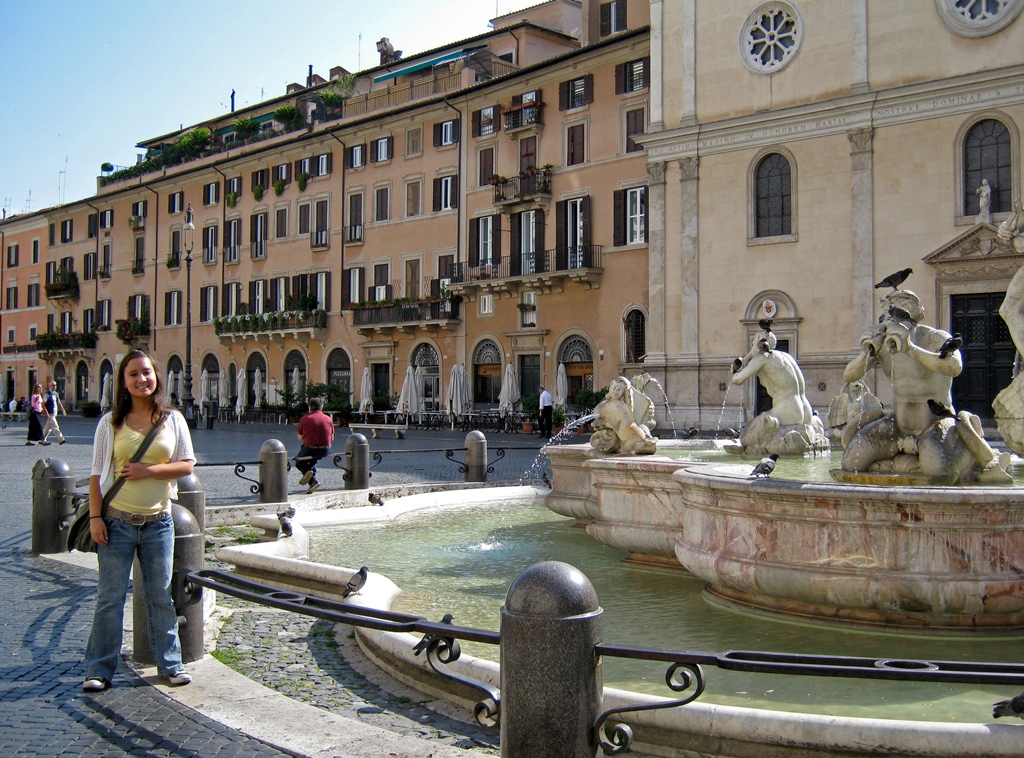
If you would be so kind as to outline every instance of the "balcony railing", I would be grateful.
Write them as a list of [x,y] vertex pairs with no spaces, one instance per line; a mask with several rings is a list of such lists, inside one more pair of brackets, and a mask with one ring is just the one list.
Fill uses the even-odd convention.
[[99,266],[98,270],[98,274],[100,279],[107,279],[111,278],[111,264],[107,263]]
[[282,332],[300,330],[318,330],[326,328],[327,314],[322,308],[309,311],[276,311],[259,314],[247,314],[214,318],[213,322],[217,336]]
[[34,347],[41,353],[59,351],[70,351],[96,348],[96,333],[63,333],[49,332],[37,336]]
[[531,126],[539,125],[543,125],[543,103],[518,106],[503,113],[504,125],[506,133]]
[[316,229],[312,231],[310,236],[311,248],[318,249],[324,249],[329,248],[330,233],[330,229]]
[[250,255],[251,259],[262,259],[266,258],[267,250],[267,244],[266,240],[259,240],[254,242],[250,243]]
[[34,353],[38,350],[36,343],[23,344],[9,344],[3,346],[3,353],[6,354]]
[[316,120],[323,121],[331,121],[368,114],[375,111],[405,104],[419,99],[449,92],[459,88],[462,83],[461,70],[454,73],[449,73],[415,82],[387,87],[349,98],[339,105],[325,106],[317,109]]
[[361,224],[346,226],[346,242],[350,243],[363,241],[363,225]]
[[451,284],[461,284],[480,281],[498,280],[547,273],[557,273],[601,269],[602,245],[587,244],[558,248],[530,253],[522,253],[504,257],[497,263],[489,263],[474,265],[463,263],[453,264],[451,271]]
[[224,255],[225,263],[239,263],[239,258],[240,250],[238,245],[227,245],[224,250]]
[[531,173],[497,181],[494,184],[493,201],[498,204],[520,202],[540,196],[551,196],[551,176],[550,171],[538,171],[538,173]]
[[446,297],[416,302],[388,302],[379,304],[371,303],[361,304],[353,306],[353,325],[358,326],[369,326],[451,320],[459,319],[459,304]]
[[138,260],[133,262],[132,267],[132,275],[140,275],[144,274],[145,270],[145,262]]
[[78,277],[76,272],[59,270],[54,277],[53,281],[45,284],[45,291],[48,298],[53,299],[69,299],[78,300],[80,294]]
[[171,252],[167,257],[166,261],[166,265],[168,269],[176,269],[180,268],[181,264],[181,256],[180,252]]

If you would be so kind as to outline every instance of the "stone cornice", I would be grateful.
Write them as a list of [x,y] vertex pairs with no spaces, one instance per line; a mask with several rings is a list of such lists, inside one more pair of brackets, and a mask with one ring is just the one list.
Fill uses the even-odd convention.
[[847,132],[935,118],[1024,103],[1024,66],[1014,66],[998,70],[914,84],[872,93],[857,94],[777,111],[756,113],[716,122],[709,122],[644,135],[649,161],[660,161],[760,147],[786,141],[808,139]]

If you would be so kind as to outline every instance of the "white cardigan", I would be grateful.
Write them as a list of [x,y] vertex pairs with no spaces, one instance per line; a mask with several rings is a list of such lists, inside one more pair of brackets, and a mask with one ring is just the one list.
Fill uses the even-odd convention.
[[[98,423],[94,437],[94,455],[91,472],[91,476],[100,476],[100,492],[105,495],[111,487],[115,479],[113,468],[113,444],[115,432],[109,412],[102,416]],[[189,429],[183,415],[175,410],[168,410],[167,422],[171,426],[176,438],[175,450],[170,461],[190,460],[196,462]],[[177,499],[177,480],[169,480],[169,495],[172,500]]]

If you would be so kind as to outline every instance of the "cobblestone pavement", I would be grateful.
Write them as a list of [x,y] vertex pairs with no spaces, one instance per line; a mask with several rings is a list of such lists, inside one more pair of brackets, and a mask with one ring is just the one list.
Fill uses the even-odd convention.
[[[94,421],[71,416],[60,420],[69,444],[43,448],[25,446],[25,424],[0,427],[0,454],[6,462],[0,469],[0,599],[4,607],[0,636],[0,755],[39,756],[98,754],[106,756],[165,755],[202,757],[278,755],[282,753],[173,702],[122,664],[114,688],[91,696],[81,692],[82,659],[91,619],[95,582],[93,571],[31,555],[32,467],[40,457],[66,460],[79,480],[88,477]],[[334,649],[338,643],[325,623],[236,604],[233,613],[250,619],[228,623],[221,642],[240,670],[260,682],[319,707],[397,731],[468,748],[478,745],[472,754],[495,754],[496,734],[434,713],[406,695],[389,695],[356,672]],[[429,480],[458,481],[462,476],[442,452],[416,452],[452,447],[461,461],[465,435],[457,432],[410,432],[406,440],[371,440],[371,450],[402,450],[402,454],[385,454],[373,470],[372,484],[396,484]],[[257,462],[260,445],[268,439],[280,439],[293,455],[299,445],[292,426],[220,425],[213,430],[197,429],[194,440],[200,463]],[[491,481],[540,480],[544,460],[537,437],[489,435],[494,470]],[[210,505],[256,500],[228,465],[197,468]],[[342,488],[341,471],[321,466],[323,490]],[[496,459],[497,446],[525,447]],[[293,493],[301,492],[295,478]],[[257,465],[248,471],[256,478]]]

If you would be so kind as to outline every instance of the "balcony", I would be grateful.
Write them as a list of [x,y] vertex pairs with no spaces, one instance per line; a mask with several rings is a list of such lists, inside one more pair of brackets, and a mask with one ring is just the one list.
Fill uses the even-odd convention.
[[602,245],[586,244],[503,257],[498,263],[471,265],[464,263],[456,264],[452,267],[450,288],[453,294],[464,295],[473,300],[480,292],[517,296],[521,290],[536,290],[543,293],[562,292],[567,282],[576,282],[586,289],[598,289],[603,272],[602,261]]
[[140,231],[144,230],[145,226],[145,217],[143,216],[131,215],[128,220],[130,228],[135,231]]
[[502,113],[505,131],[512,139],[517,139],[523,136],[534,136],[540,133],[543,127],[543,103],[531,103],[512,107]]
[[166,261],[166,265],[168,269],[179,269],[181,265],[181,257],[180,252],[173,252],[168,255]]
[[143,275],[145,272],[145,260],[135,260],[132,265],[132,275]]
[[[96,345],[96,334],[92,332],[70,333],[48,332],[37,336],[33,347],[42,357],[91,357]],[[15,346],[20,348],[29,346]]]
[[345,239],[347,243],[363,243],[363,225],[361,224],[347,226]]
[[265,343],[274,342],[281,345],[286,337],[291,337],[306,347],[311,337],[323,343],[327,320],[327,311],[318,308],[310,311],[298,310],[276,311],[259,314],[244,314],[233,316],[226,316],[212,319],[215,332],[222,342],[230,341],[243,344],[248,340]]
[[76,272],[70,271],[58,270],[55,275],[53,281],[45,284],[45,291],[48,298],[52,300],[71,300],[78,301],[80,294],[79,281]]
[[551,168],[546,168],[528,172],[512,178],[496,177],[492,180],[493,188],[493,201],[496,206],[514,206],[541,205],[540,201],[544,201],[544,206],[548,204],[551,198]]
[[318,250],[325,250],[330,248],[330,229],[314,229],[310,235],[310,239],[311,249]]
[[462,71],[458,71],[428,78],[415,82],[386,87],[363,94],[350,97],[340,104],[318,107],[314,117],[316,121],[331,121],[365,115],[376,111],[406,104],[420,99],[450,92],[461,88],[463,80]]
[[98,275],[100,279],[111,279],[111,263],[106,263],[99,266],[98,271]]
[[435,334],[442,329],[452,328],[449,322],[460,320],[459,303],[448,297],[437,297],[413,301],[391,301],[363,303],[352,305],[353,325],[364,336],[374,331],[388,333],[396,329],[412,334],[418,330],[423,330]]
[[12,354],[35,353],[39,350],[35,342],[26,344],[9,344],[3,346],[3,354]]

